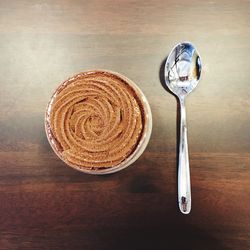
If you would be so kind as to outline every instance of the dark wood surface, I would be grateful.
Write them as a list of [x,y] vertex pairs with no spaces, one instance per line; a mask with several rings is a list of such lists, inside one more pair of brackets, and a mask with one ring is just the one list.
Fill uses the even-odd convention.
[[[250,249],[250,51],[250,2],[246,0],[200,1],[196,0],[184,1],[175,0],[135,1],[96,0],[92,1],[68,0],[0,0],[0,237],[0,249],[143,249],[182,249],[203,250]],[[136,82],[148,98],[153,112],[153,134],[144,155],[132,166],[118,173],[103,177],[86,175],[69,168],[56,157],[46,139],[43,120],[46,104],[58,84],[70,76],[83,70],[101,68],[120,72]],[[203,75],[199,86],[187,99],[188,124],[193,206],[191,215],[184,216],[178,212],[176,194],[177,101],[174,96],[165,91],[161,84],[163,63],[168,53],[176,43],[190,39],[197,47],[203,60]]]

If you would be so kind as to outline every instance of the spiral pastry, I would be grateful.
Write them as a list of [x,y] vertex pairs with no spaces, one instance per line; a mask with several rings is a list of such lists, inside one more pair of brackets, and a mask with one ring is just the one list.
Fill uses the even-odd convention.
[[112,73],[100,71],[92,71],[79,74],[63,83],[56,91],[49,105],[47,115],[47,129],[53,143],[54,148],[62,159],[70,165],[77,166],[78,168],[93,169],[100,169],[109,168],[117,165],[123,161],[134,151],[140,140],[144,129],[144,111],[141,99],[135,90],[122,78]]

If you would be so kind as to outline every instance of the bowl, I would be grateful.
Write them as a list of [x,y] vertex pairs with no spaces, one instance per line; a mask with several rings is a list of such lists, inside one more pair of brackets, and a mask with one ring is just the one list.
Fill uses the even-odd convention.
[[[151,111],[150,106],[145,96],[138,86],[131,80],[119,73],[113,71],[107,70],[89,70],[80,73],[71,77],[58,86],[58,87],[52,96],[47,106],[45,114],[45,129],[48,140],[53,150],[57,156],[69,166],[79,171],[89,174],[101,175],[114,173],[126,168],[136,161],[140,157],[144,151],[150,139],[152,128],[152,115]],[[106,168],[86,168],[73,163],[66,160],[63,156],[57,143],[52,131],[50,121],[51,109],[56,96],[62,90],[69,84],[71,84],[79,78],[87,74],[94,74],[97,73],[105,73],[110,74],[119,78],[126,82],[133,90],[139,98],[141,103],[143,107],[144,125],[143,130],[137,145],[134,149],[123,161],[116,165]]]

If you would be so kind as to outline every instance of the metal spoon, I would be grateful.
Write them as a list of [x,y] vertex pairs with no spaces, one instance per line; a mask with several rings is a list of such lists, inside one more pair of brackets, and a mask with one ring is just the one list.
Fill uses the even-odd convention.
[[201,75],[201,60],[199,55],[197,51],[193,45],[189,42],[184,42],[178,44],[173,48],[168,57],[165,66],[165,82],[168,88],[178,97],[180,104],[181,117],[180,122],[180,134],[179,151],[178,174],[178,200],[180,211],[185,214],[190,213],[191,209],[191,192],[190,181],[189,158],[188,154],[187,131],[186,118],[185,101],[185,97],[190,93],[191,93],[198,83]]

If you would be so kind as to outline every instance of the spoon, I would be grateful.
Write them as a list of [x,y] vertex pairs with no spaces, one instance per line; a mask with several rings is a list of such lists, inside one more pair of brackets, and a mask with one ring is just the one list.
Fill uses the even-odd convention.
[[180,135],[179,150],[178,173],[178,199],[179,207],[180,211],[184,214],[189,214],[191,210],[191,192],[190,179],[189,158],[188,153],[187,130],[186,118],[185,101],[186,96],[194,90],[198,83],[201,75],[201,60],[199,54],[193,45],[189,42],[184,42],[178,44],[173,48],[168,57],[165,66],[165,82],[169,90],[178,97],[180,104],[180,111],[181,115],[180,124]]

